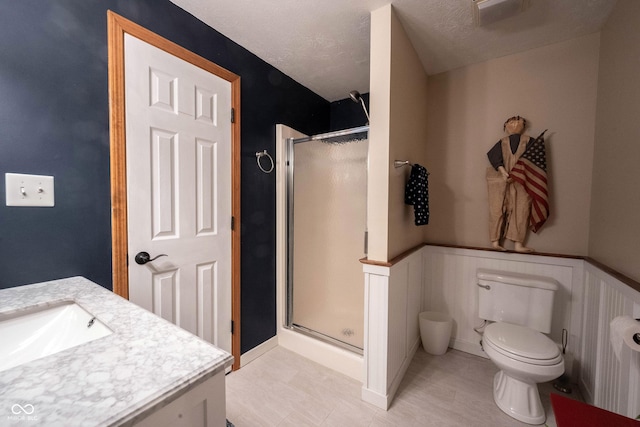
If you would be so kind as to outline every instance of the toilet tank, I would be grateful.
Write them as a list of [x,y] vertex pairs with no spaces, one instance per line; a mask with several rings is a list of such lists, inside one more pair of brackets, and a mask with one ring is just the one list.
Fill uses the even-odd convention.
[[547,277],[511,272],[477,269],[477,279],[479,318],[493,321],[501,321],[525,326],[543,333],[549,333],[551,328],[554,296],[559,285],[557,280]]

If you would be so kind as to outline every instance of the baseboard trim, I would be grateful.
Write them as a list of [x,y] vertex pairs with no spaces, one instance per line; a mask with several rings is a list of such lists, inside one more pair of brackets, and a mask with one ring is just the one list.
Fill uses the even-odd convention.
[[363,357],[349,351],[297,332],[282,328],[278,334],[278,345],[289,350],[299,354],[304,357],[363,383]]
[[241,355],[240,366],[243,367],[266,353],[274,348],[278,346],[278,339],[276,335],[268,340],[257,346],[245,353]]
[[[488,357],[481,348],[478,343],[472,343],[465,341],[454,339],[450,341],[449,347],[457,350],[488,359]],[[480,341],[481,337],[478,337],[478,341]]]
[[386,395],[382,395],[374,391],[363,386],[362,388],[361,397],[362,400],[375,406],[382,409],[387,410],[390,405],[391,400],[388,394]]
[[396,376],[393,380],[389,388],[388,395],[388,406],[384,409],[388,409],[395,396],[400,384],[404,378],[404,377],[421,342],[420,337],[417,337],[414,343],[408,353],[406,358],[404,359],[403,363]]
[[364,386],[362,388],[361,396],[362,400],[375,406],[381,409],[388,410],[402,381],[421,342],[419,337],[417,337],[391,384],[385,396]]

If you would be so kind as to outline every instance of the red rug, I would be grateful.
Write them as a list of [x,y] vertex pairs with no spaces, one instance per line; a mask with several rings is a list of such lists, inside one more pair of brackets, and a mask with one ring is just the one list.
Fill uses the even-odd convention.
[[555,393],[551,393],[551,401],[556,421],[557,427],[640,427],[640,421],[619,415],[563,396]]

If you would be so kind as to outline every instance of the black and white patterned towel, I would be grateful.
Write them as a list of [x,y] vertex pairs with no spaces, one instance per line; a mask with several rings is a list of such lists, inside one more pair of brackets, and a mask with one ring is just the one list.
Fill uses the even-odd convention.
[[429,223],[429,206],[428,183],[428,172],[426,168],[418,164],[412,166],[410,177],[405,188],[405,203],[414,206],[415,222],[415,226],[426,225]]

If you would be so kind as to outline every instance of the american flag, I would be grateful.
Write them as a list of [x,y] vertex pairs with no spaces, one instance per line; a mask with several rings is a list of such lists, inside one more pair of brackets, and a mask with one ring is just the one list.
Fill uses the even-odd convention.
[[548,192],[547,187],[546,158],[544,137],[545,129],[536,140],[529,145],[524,153],[510,171],[510,177],[524,187],[532,199],[532,203],[530,217],[530,228],[533,232],[537,232],[547,220],[549,213]]

